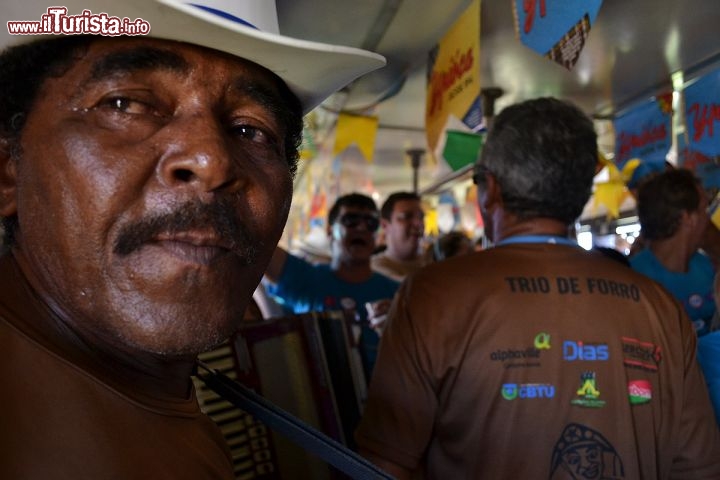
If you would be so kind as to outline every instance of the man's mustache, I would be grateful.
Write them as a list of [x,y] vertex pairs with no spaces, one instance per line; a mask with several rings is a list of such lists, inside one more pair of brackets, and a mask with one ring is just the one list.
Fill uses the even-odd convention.
[[122,256],[127,255],[142,247],[146,243],[153,242],[160,234],[173,234],[186,232],[192,230],[206,231],[212,229],[224,245],[242,260],[245,265],[253,264],[257,255],[257,247],[253,242],[250,234],[245,226],[238,221],[236,209],[233,202],[228,199],[221,199],[209,204],[198,201],[187,202],[171,212],[149,217],[126,226],[122,228],[115,243],[114,252]]

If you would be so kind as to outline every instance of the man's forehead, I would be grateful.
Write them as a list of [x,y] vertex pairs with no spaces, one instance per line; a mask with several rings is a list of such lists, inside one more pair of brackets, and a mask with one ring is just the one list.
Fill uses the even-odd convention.
[[422,210],[420,200],[410,199],[398,200],[394,205],[393,211],[396,212],[417,211]]
[[222,52],[191,44],[169,40],[139,37],[121,38],[102,38],[92,42],[85,57],[86,61],[91,62],[93,75],[98,76],[125,71],[156,69],[175,71],[182,73],[190,69],[193,59],[201,59],[218,63],[236,64],[248,70],[262,74],[271,74],[265,68],[239,57]]
[[360,213],[377,214],[376,210],[365,207],[353,205],[343,205],[340,207],[339,214],[341,215],[345,213]]
[[72,96],[81,95],[89,86],[108,79],[139,73],[167,72],[180,77],[189,75],[193,68],[201,64],[211,68],[210,73],[217,73],[224,69],[229,73],[225,76],[215,75],[206,75],[203,80],[204,85],[214,81],[227,83],[223,89],[233,90],[249,96],[276,113],[286,109],[279,90],[284,88],[280,79],[263,67],[236,56],[195,45],[169,40],[135,37],[123,38],[100,38],[92,41],[86,49],[78,53],[76,62],[61,77],[69,76],[68,80],[78,85],[73,91]]
[[186,73],[190,68],[190,64],[181,53],[170,45],[162,45],[142,43],[119,44],[115,43],[99,42],[91,52],[91,56],[88,60],[92,62],[90,80],[97,80],[114,75],[137,71],[158,69]]

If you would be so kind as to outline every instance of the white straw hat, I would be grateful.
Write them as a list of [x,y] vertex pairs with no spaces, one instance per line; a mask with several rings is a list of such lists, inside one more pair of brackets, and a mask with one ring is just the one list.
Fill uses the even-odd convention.
[[[305,114],[333,93],[360,76],[385,65],[385,57],[365,50],[302,40],[279,35],[275,0],[198,0],[193,2],[178,0],[66,0],[59,2],[52,0],[4,0],[0,10],[5,21],[40,21],[50,7],[60,5],[67,8],[67,15],[79,15],[88,9],[93,15],[102,13],[122,19],[127,18],[132,22],[139,18],[150,24],[149,37],[181,41],[229,53],[259,64],[281,77],[300,100]],[[40,38],[49,38],[49,35],[10,35],[5,24],[0,35],[0,48],[25,43]]]

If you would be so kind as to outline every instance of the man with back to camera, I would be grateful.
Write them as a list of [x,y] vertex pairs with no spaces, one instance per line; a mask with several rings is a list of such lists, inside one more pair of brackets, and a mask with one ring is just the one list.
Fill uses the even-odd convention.
[[[274,3],[265,0],[212,3],[212,7],[146,0],[106,1],[65,2],[71,15],[84,11],[146,21],[152,26],[151,36],[68,36],[59,38],[3,35],[0,64],[0,208],[9,250],[0,260],[0,376],[5,384],[0,400],[0,479],[27,479],[234,478],[230,454],[217,427],[200,412],[190,378],[197,353],[215,347],[235,330],[281,236],[289,208],[304,113],[359,75],[383,65],[382,57],[364,51],[295,40],[278,34]],[[3,4],[4,19],[39,20],[51,4],[35,0],[12,0]]]
[[424,233],[424,216],[419,195],[411,192],[395,192],[388,196],[381,208],[381,225],[385,235],[386,249],[370,258],[372,269],[397,281],[401,281],[409,274],[413,273],[424,265],[424,258],[420,251],[420,246]]
[[720,479],[720,433],[712,420],[712,410],[695,355],[696,337],[681,305],[654,282],[600,253],[585,251],[568,238],[568,231],[590,197],[597,155],[596,135],[591,120],[574,106],[550,97],[509,106],[495,118],[475,170],[479,204],[488,234],[496,247],[428,266],[405,280],[392,305],[363,417],[355,436],[361,452],[400,480],[422,470],[428,478],[557,479],[623,478],[630,479],[671,478]]
[[[344,310],[356,313],[362,322],[362,329],[360,341],[360,351],[366,376],[369,380],[374,367],[379,339],[378,335],[365,320],[372,320],[385,314],[398,287],[397,282],[370,269],[370,258],[375,246],[375,237],[379,224],[377,208],[372,198],[358,193],[351,193],[338,198],[328,212],[327,233],[330,240],[331,263],[314,265],[302,259],[291,255],[281,247],[277,247],[266,272],[266,278],[273,283],[268,284],[268,293],[276,298],[295,313],[303,313],[311,311]],[[365,309],[368,303],[372,304],[372,315]]]

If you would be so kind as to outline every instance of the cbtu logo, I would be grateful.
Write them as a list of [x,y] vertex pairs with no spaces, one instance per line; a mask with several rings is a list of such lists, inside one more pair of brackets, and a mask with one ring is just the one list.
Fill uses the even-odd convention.
[[609,359],[608,344],[585,344],[581,341],[576,342],[572,341],[564,341],[562,349],[563,351],[563,358],[568,361],[605,361]]
[[553,398],[555,395],[555,387],[550,384],[503,384],[501,390],[502,397],[506,400],[513,400],[517,398],[525,399],[548,398]]

